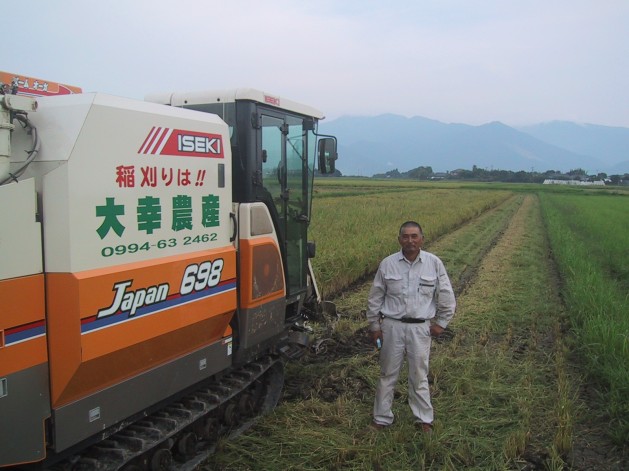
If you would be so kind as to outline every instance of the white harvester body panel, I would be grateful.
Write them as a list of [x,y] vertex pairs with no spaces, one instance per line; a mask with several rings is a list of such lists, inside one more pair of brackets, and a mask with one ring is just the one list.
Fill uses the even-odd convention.
[[42,259],[41,228],[40,223],[36,221],[36,196],[34,179],[30,178],[19,182],[0,186],[0,201],[11,202],[7,205],[0,205],[0,257],[0,280],[5,279],[30,275],[42,272]]
[[[50,98],[38,98],[39,109],[30,119],[38,129],[43,146],[39,157],[28,171],[40,177],[44,221],[45,263],[48,272],[76,272],[198,251],[200,247],[194,238],[203,237],[203,248],[210,249],[230,245],[231,161],[227,126],[217,116],[99,94],[79,94]],[[103,131],[116,128],[116,136]]]

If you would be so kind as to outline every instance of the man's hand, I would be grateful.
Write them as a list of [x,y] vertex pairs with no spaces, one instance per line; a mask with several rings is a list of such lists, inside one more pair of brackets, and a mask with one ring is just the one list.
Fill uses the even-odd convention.
[[376,331],[371,331],[372,340],[374,344],[374,345],[378,346],[378,338],[380,341],[380,345],[379,349],[382,346],[383,338],[381,329]]
[[437,324],[432,324],[430,327],[430,332],[431,336],[436,337],[437,337],[443,333],[445,329],[439,325]]

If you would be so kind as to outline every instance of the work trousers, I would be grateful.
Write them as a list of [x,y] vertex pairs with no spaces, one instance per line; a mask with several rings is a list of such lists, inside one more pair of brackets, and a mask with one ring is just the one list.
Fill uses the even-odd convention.
[[381,324],[383,342],[380,354],[380,362],[381,372],[377,386],[373,412],[374,422],[384,425],[389,425],[393,423],[394,417],[392,406],[395,386],[406,354],[409,368],[408,381],[408,402],[416,421],[431,424],[434,416],[430,396],[428,380],[429,360],[431,341],[429,320],[423,323],[405,323],[392,319],[384,318]]

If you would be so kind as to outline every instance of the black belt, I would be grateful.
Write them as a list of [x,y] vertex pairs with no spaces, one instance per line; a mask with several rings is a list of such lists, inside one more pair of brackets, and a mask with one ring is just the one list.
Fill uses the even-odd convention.
[[399,321],[403,323],[422,323],[426,322],[427,319],[415,318],[406,317],[398,318],[393,318],[380,313],[380,317],[398,321]]

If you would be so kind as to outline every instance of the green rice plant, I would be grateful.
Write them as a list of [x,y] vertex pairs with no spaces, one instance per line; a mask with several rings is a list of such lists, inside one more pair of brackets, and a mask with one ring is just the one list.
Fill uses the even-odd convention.
[[[544,194],[542,198],[545,219],[554,254],[564,280],[563,291],[577,338],[577,347],[585,361],[589,378],[596,383],[607,399],[607,409],[610,419],[609,432],[620,445],[629,441],[629,329],[627,285],[625,279],[616,279],[615,272],[626,270],[627,257],[629,212],[617,212],[623,203],[627,208],[627,198],[614,199],[581,195],[571,196]],[[600,219],[599,214],[614,214],[611,218]]]
[[508,198],[511,193],[503,191],[485,191],[450,189],[410,190],[403,193],[393,192],[330,198],[315,198],[313,205],[314,218],[311,227],[311,236],[318,246],[317,255],[312,261],[321,292],[327,296],[334,294],[376,270],[378,264],[385,256],[398,250],[397,233],[400,224],[407,220],[417,220],[425,229],[427,240],[431,241],[472,219]]
[[627,212],[628,198],[616,195],[601,195],[589,196],[582,194],[574,195],[554,194],[551,198],[554,207],[558,209],[561,214],[561,220],[563,224],[570,228],[575,238],[588,248],[588,257],[595,257],[602,270],[625,289],[629,290],[629,234],[629,210]]

